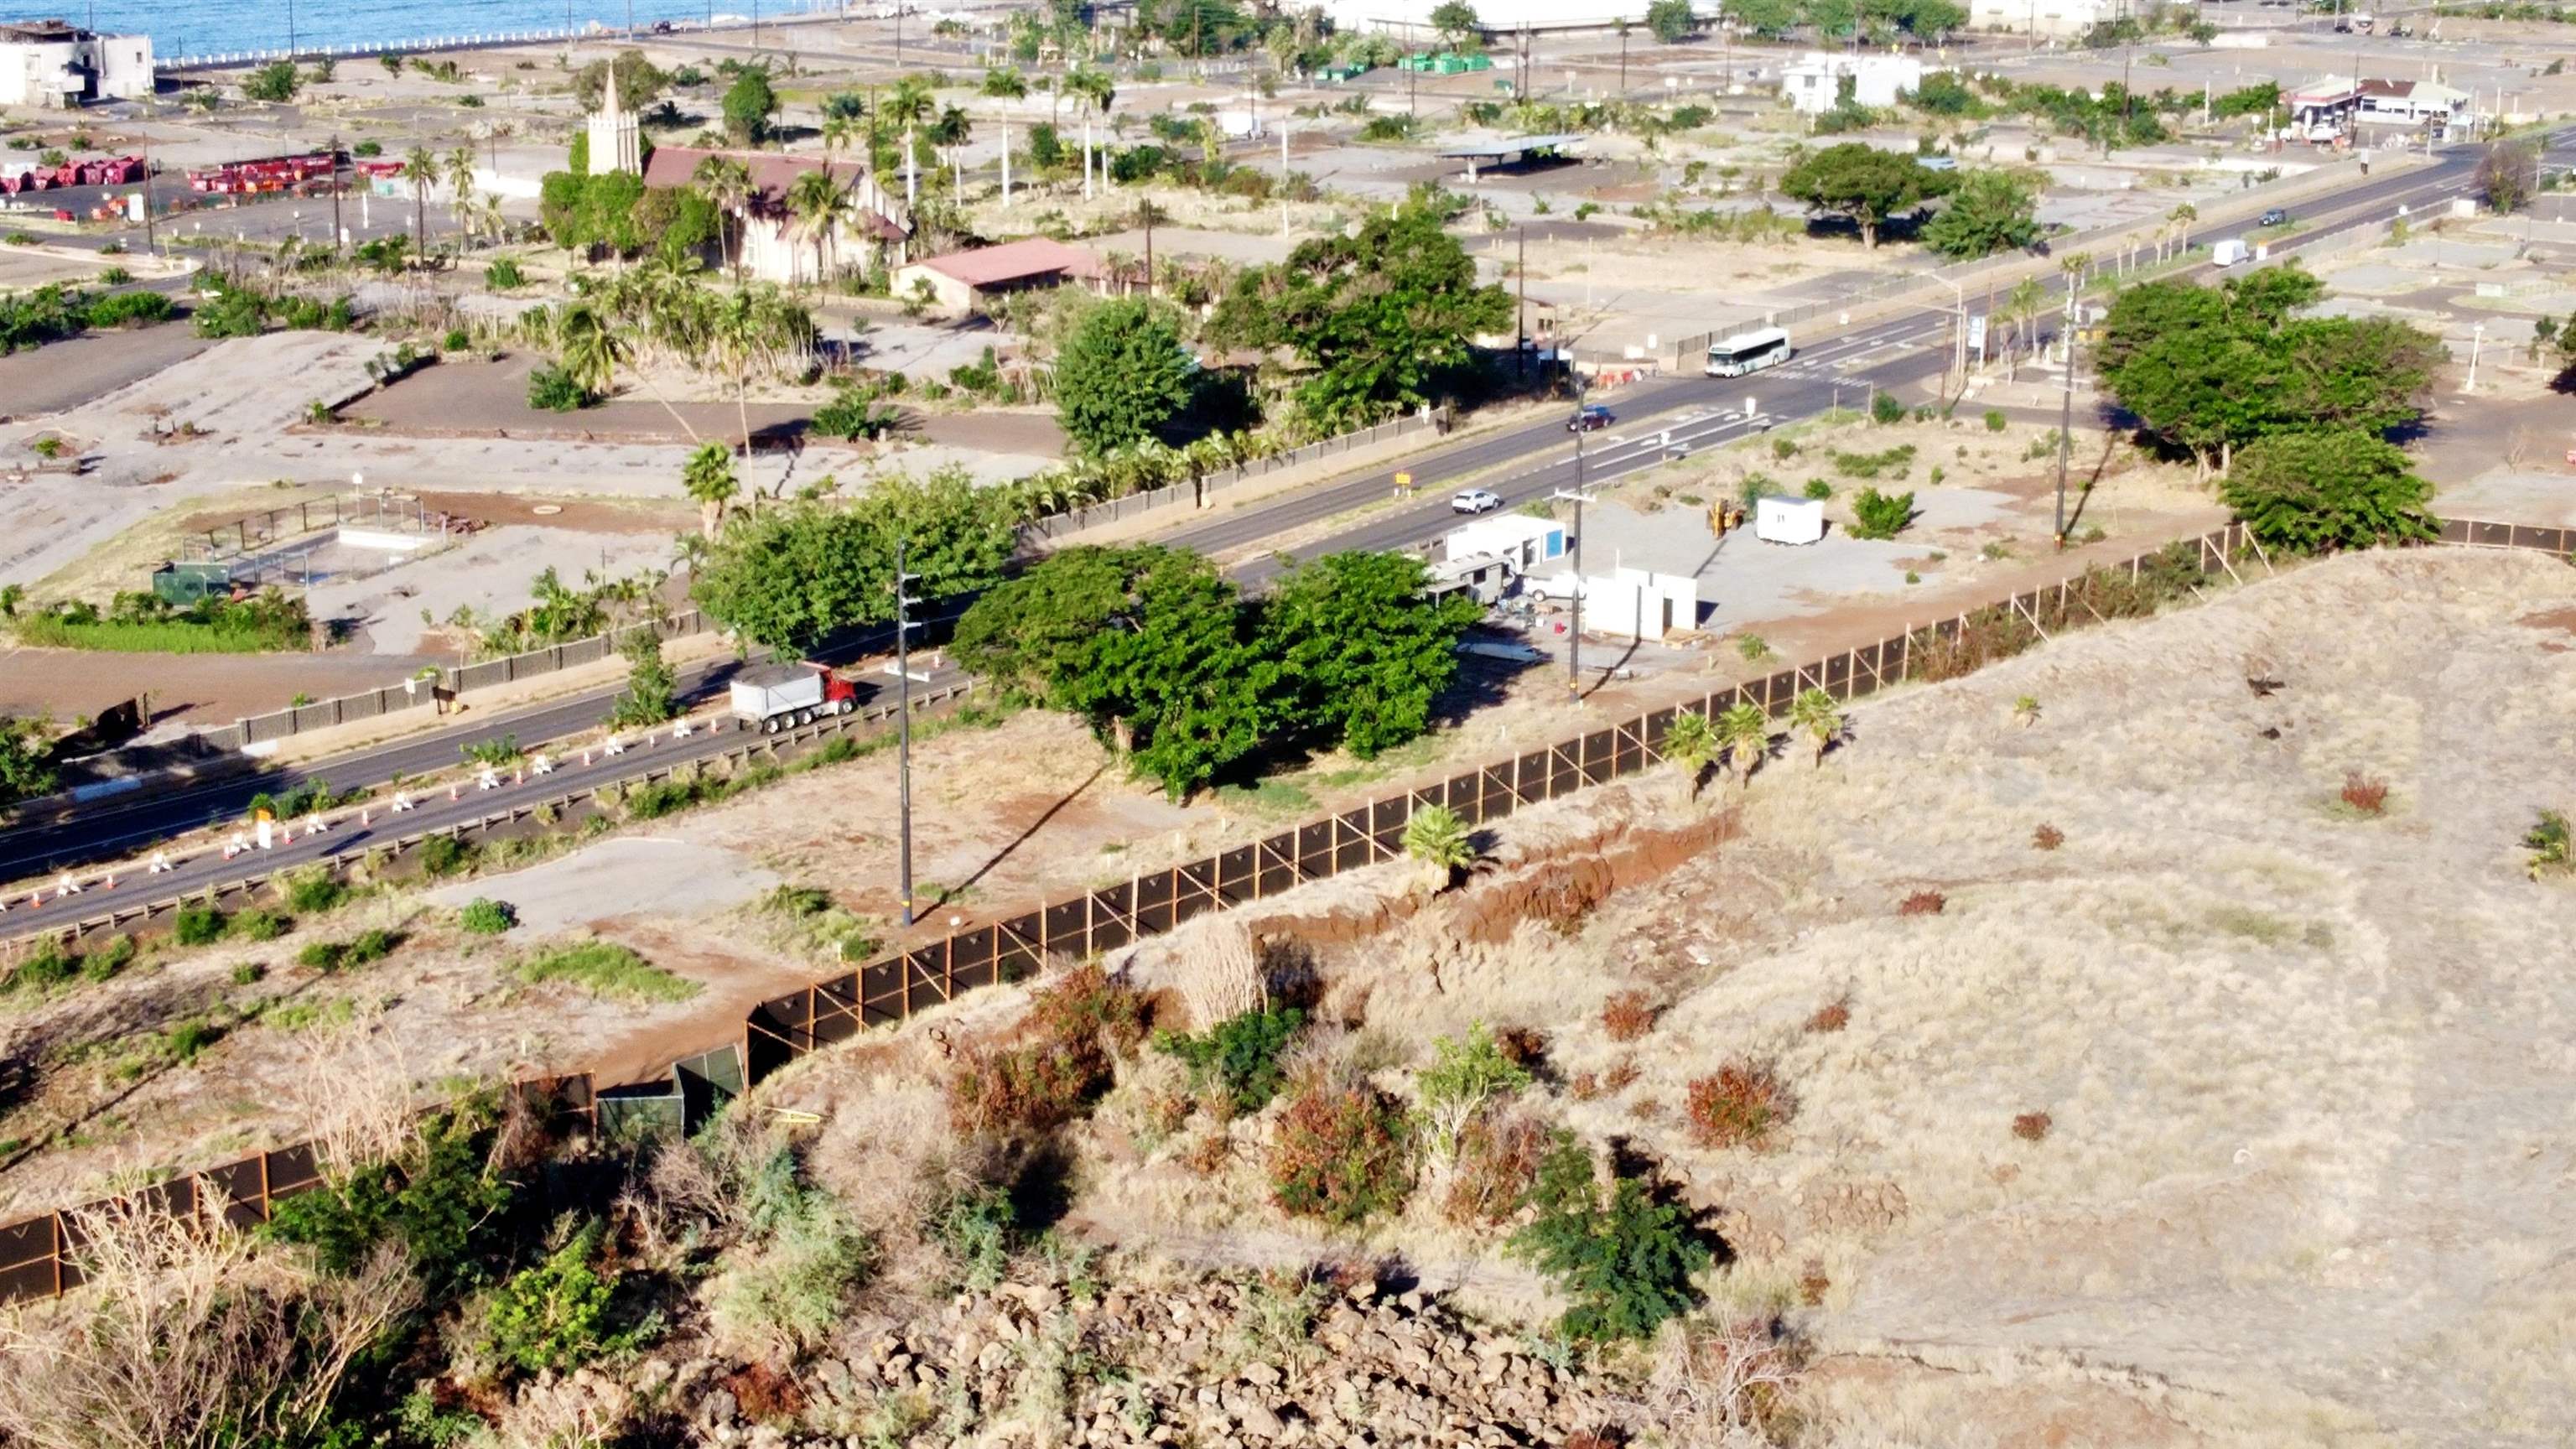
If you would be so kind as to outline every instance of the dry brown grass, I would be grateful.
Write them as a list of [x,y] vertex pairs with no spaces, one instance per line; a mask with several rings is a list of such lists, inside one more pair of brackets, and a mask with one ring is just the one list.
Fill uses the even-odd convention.
[[2385,813],[2390,786],[2386,781],[2369,776],[2359,771],[2348,771],[2339,793],[2340,802],[2353,811],[2366,817],[2378,817]]
[[1612,1041],[1624,1043],[1636,1041],[1651,1031],[1660,1012],[1645,992],[1631,989],[1612,996],[1602,1009],[1602,1022]]
[[2016,1115],[2011,1127],[2015,1137],[2028,1142],[2037,1142],[2045,1139],[2054,1123],[2051,1115],[2045,1111],[2030,1111]]
[[2033,848],[2043,851],[2054,851],[2062,846],[2066,838],[2064,832],[2052,824],[2042,823],[2034,829],[2032,837]]
[[1840,1032],[1849,1024],[1851,1016],[1848,998],[1837,998],[1816,1010],[1804,1023],[1804,1030],[1811,1034],[1823,1035]]
[[1721,1066],[1716,1073],[1689,1082],[1686,1110],[1695,1143],[1703,1148],[1720,1149],[1743,1147],[1758,1151],[1767,1149],[1793,1113],[1789,1092],[1769,1065],[1737,1060]]
[[1207,915],[1194,919],[1166,937],[1163,946],[1190,1017],[1190,1030],[1205,1031],[1221,1021],[1261,1008],[1269,998],[1258,946],[1239,918],[1232,915]]
[[1900,903],[1898,914],[1906,917],[1937,915],[1942,913],[1946,906],[1946,896],[1943,892],[1925,889],[1909,893]]

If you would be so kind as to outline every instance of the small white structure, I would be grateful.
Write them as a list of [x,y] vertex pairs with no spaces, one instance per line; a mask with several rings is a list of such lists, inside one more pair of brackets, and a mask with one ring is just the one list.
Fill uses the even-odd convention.
[[1549,598],[1571,598],[1579,592],[1582,600],[1582,624],[1585,632],[1644,640],[1658,638],[1674,630],[1696,630],[1698,618],[1698,581],[1694,576],[1657,573],[1621,566],[1604,575],[1560,575],[1537,584],[1538,592]]
[[1540,565],[1560,559],[1567,554],[1567,537],[1563,525],[1553,520],[1517,514],[1494,514],[1465,523],[1444,535],[1444,558],[1463,559],[1476,554],[1491,554],[1501,559],[1518,574],[1528,576]]
[[144,35],[103,35],[55,19],[0,24],[0,105],[68,109],[96,100],[148,98],[154,93],[155,79],[151,39]]
[[1770,496],[1757,498],[1755,509],[1755,536],[1763,542],[1809,546],[1822,540],[1825,527],[1823,503],[1819,500]]
[[1800,113],[1812,115],[1831,111],[1839,104],[1842,82],[1848,77],[1853,85],[1852,101],[1863,107],[1883,108],[1896,105],[1900,94],[1920,89],[1925,70],[1921,60],[1913,56],[1812,52],[1782,68],[1782,93]]
[[620,171],[641,176],[643,171],[639,115],[620,106],[615,73],[616,67],[614,60],[608,65],[601,106],[587,121],[587,167],[591,176]]

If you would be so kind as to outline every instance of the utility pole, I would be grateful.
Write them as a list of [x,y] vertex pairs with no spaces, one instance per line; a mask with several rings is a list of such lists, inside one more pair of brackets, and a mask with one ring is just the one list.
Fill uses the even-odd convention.
[[142,139],[141,151],[143,172],[142,187],[142,203],[147,253],[158,256],[154,227],[152,187],[153,173],[148,132]]
[[1551,495],[1554,499],[1574,503],[1574,578],[1569,635],[1568,688],[1578,700],[1582,692],[1580,673],[1580,640],[1585,582],[1582,559],[1584,528],[1584,505],[1592,500],[1582,489],[1582,431],[1575,431],[1576,445],[1576,487],[1572,490],[1558,489]]
[[342,246],[343,231],[340,162],[340,139],[335,132],[329,141],[331,156],[331,188],[333,203],[332,250],[336,256]]
[[294,0],[288,0],[287,9],[287,17],[289,33],[288,37],[287,58],[291,61],[296,53],[297,41],[296,22]]
[[1153,235],[1154,207],[1149,196],[1140,201],[1140,212],[1144,233],[1144,265],[1146,292],[1148,297],[1154,296]]
[[2076,253],[2065,258],[2061,265],[2067,278],[2067,294],[2063,327],[2065,375],[2063,380],[2061,419],[2053,537],[2057,550],[2064,550],[2067,535],[2066,492],[2071,452],[2071,420],[2072,392],[2076,363],[2076,313],[2082,273],[2089,259],[2086,254]]
[[1617,30],[1620,46],[1619,73],[1619,91],[1623,100],[1627,87],[1627,70],[1629,22],[1623,19],[1617,22]]
[[895,577],[897,618],[899,852],[899,925],[908,928],[914,924],[914,894],[912,864],[912,825],[909,748],[910,740],[910,687],[913,677],[909,668],[909,605],[920,601],[909,596],[908,588],[917,578],[906,571],[906,543],[899,536],[895,552]]
[[1521,377],[1526,381],[1529,370],[1529,336],[1526,318],[1526,226],[1516,227],[1518,238],[1518,257],[1515,275],[1518,288],[1518,319],[1516,337],[1516,354],[1519,360]]

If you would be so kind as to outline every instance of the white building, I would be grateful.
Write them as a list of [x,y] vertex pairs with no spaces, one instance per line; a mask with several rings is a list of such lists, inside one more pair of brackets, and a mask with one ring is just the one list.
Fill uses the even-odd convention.
[[1782,93],[1800,113],[1812,115],[1830,111],[1837,105],[1845,78],[1851,79],[1854,103],[1864,107],[1883,108],[1896,105],[1900,95],[1920,88],[1925,70],[1922,60],[1910,55],[1811,53],[1782,68]]
[[2095,25],[2125,12],[2118,0],[1968,0],[1971,30],[2050,38],[2073,38]]
[[1518,574],[1529,575],[1541,565],[1565,558],[1569,542],[1564,526],[1552,519],[1516,514],[1491,514],[1460,525],[1444,536],[1444,558],[1456,560],[1484,554],[1501,559]]
[[0,105],[69,109],[95,100],[148,98],[154,93],[155,77],[150,37],[143,35],[100,35],[59,20],[0,23]]

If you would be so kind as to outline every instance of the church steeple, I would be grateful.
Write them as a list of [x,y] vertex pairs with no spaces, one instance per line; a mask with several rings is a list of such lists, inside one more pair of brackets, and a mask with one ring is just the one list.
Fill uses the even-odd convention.
[[600,108],[587,120],[589,174],[598,175],[621,170],[640,175],[642,168],[639,116],[620,105],[616,75],[616,58],[610,58]]

